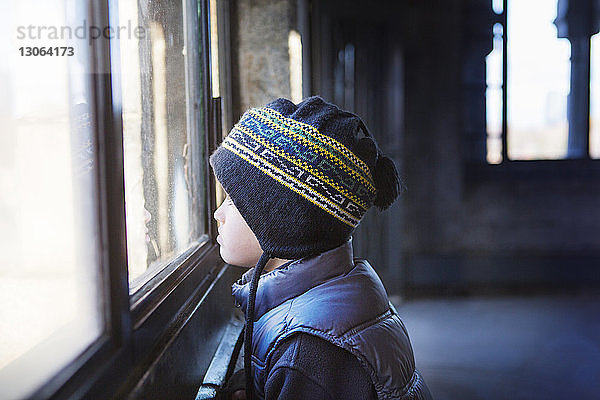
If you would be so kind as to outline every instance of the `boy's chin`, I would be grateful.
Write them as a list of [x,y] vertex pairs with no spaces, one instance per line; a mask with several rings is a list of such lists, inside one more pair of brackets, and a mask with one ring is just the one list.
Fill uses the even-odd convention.
[[225,262],[225,263],[232,264],[231,259],[229,256],[229,255],[222,245],[219,248],[220,255],[221,257]]
[[256,263],[252,264],[251,263],[250,261],[241,259],[241,258],[231,254],[221,245],[219,250],[220,252],[221,257],[225,262],[225,263],[246,268],[250,268],[254,267]]

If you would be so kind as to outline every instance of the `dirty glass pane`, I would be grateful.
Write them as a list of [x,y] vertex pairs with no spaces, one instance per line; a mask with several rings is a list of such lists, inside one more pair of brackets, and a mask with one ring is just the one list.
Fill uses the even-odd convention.
[[[104,329],[102,288],[100,279],[94,127],[90,78],[89,50],[87,32],[80,28],[81,40],[71,36],[77,27],[89,26],[87,3],[73,0],[23,0],[3,2],[0,17],[0,51],[4,58],[0,65],[0,208],[0,398],[26,398],[79,355],[100,336]],[[52,48],[53,55],[38,55],[41,47]],[[27,47],[36,47],[38,56],[27,56]]]
[[199,153],[193,151],[191,137],[202,138],[193,126],[196,120],[194,102],[198,98],[191,93],[196,86],[199,74],[195,72],[198,45],[188,46],[190,39],[187,33],[185,1],[166,2],[143,0],[139,2],[119,2],[119,26],[136,26],[138,34],[119,37],[123,117],[127,238],[130,289],[132,293],[172,261],[204,237],[205,218],[201,182],[197,181],[199,175]]
[[525,160],[534,159],[554,159],[566,157],[568,133],[567,110],[567,99],[570,83],[570,45],[567,39],[557,39],[557,29],[553,22],[557,15],[557,0],[509,0],[508,5],[508,45],[508,85],[507,116],[508,128],[507,137],[509,158]]

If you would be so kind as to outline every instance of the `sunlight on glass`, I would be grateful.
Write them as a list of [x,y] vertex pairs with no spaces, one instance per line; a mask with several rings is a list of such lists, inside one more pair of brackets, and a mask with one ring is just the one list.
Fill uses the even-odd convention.
[[[22,398],[28,395],[76,357],[98,337],[104,328],[99,260],[97,222],[95,146],[94,139],[88,39],[48,37],[50,29],[54,28],[68,36],[71,27],[88,25],[86,4],[73,1],[25,1],[4,3],[0,19],[0,50],[5,57],[0,66],[0,125],[0,247],[0,386],[3,398]],[[20,46],[74,47],[74,56],[21,56],[18,50]],[[41,32],[36,27],[51,27]]]
[[593,36],[591,42],[591,69],[590,75],[591,79],[590,84],[590,156],[593,158],[600,158],[600,33]]
[[508,109],[507,113],[508,123],[507,139],[509,159],[555,159],[565,157],[567,149],[568,128],[567,115],[567,100],[570,82],[570,45],[567,39],[557,39],[557,27],[553,24],[557,11],[557,0],[538,0],[518,1],[508,2]]
[[294,30],[289,31],[288,40],[289,64],[290,83],[291,99],[294,103],[298,103],[302,101],[302,43],[300,34]]
[[486,82],[487,86],[486,93],[486,119],[487,141],[487,161],[492,164],[496,164],[502,162],[502,83],[503,53],[502,24],[495,24],[493,28],[493,49],[486,58]]
[[503,0],[492,0],[492,7],[493,11],[497,14],[501,14],[503,11]]
[[219,53],[218,30],[217,0],[210,0],[210,30],[211,62],[211,69],[212,97],[220,97],[219,76]]

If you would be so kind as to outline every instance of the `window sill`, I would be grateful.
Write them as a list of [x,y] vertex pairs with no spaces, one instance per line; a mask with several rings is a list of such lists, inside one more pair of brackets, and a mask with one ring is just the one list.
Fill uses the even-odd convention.
[[600,178],[600,160],[596,159],[562,159],[560,160],[513,160],[504,162],[500,164],[494,164],[476,163],[470,162],[465,164],[464,172],[466,181],[482,181],[502,179],[511,180],[534,179],[559,179]]
[[[218,255],[218,248],[212,241],[208,240],[200,243],[174,260],[152,279],[130,297],[132,315],[135,328],[142,324],[151,313],[165,303],[173,302],[167,298],[177,297],[176,303],[180,305],[191,293],[196,285],[211,274],[220,263],[217,259]],[[191,283],[182,286],[191,286],[185,290],[177,290],[192,274],[194,276]]]

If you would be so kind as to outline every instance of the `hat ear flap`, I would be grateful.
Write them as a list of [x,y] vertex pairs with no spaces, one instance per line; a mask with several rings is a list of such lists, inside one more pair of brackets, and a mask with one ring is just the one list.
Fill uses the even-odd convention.
[[381,153],[378,153],[375,167],[373,172],[373,176],[377,192],[374,204],[376,206],[381,210],[385,210],[393,203],[400,193],[401,189],[400,181],[394,162],[389,158]]

